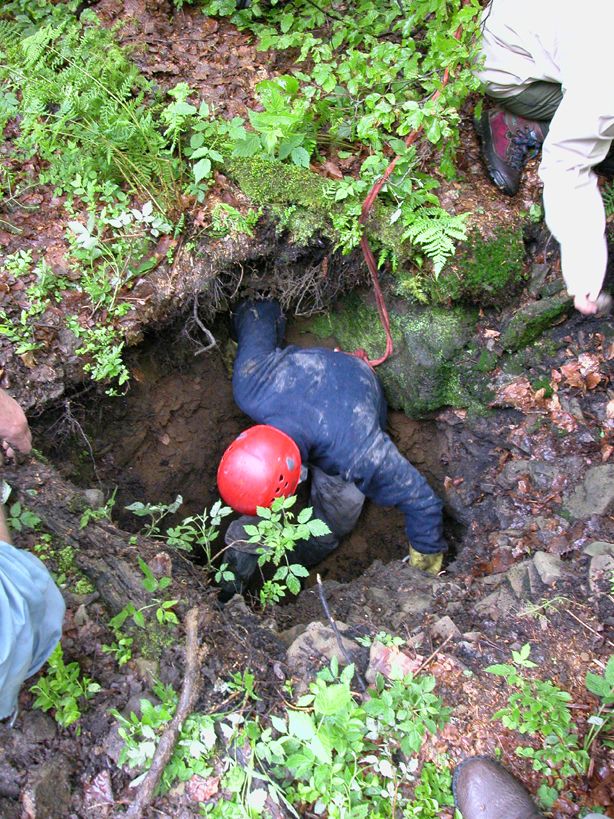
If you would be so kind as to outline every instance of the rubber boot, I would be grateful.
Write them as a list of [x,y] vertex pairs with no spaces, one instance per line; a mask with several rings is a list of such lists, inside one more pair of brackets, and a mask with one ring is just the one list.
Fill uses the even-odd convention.
[[466,760],[457,767],[453,779],[453,789],[455,804],[464,819],[543,819],[543,814],[540,813],[524,787],[515,777],[494,760],[487,757],[473,757]]
[[235,594],[242,594],[257,568],[259,543],[249,543],[249,537],[243,528],[247,525],[255,525],[259,522],[260,518],[256,516],[248,516],[244,515],[232,522],[228,528],[225,537],[227,548],[222,557],[222,562],[227,564],[229,570],[233,572],[235,579],[228,581],[223,581],[219,584],[220,592],[220,601],[225,602]]
[[498,108],[494,108],[483,112],[479,120],[474,123],[481,142],[482,154],[490,179],[504,193],[511,196],[517,193],[524,167],[531,154],[535,155],[540,149],[546,134],[546,125],[535,121],[531,121]]

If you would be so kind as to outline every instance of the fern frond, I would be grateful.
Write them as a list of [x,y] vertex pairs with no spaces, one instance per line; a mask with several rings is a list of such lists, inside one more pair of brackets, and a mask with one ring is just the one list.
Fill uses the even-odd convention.
[[404,217],[405,230],[402,236],[402,241],[408,241],[418,246],[432,262],[434,273],[436,277],[440,274],[446,262],[455,253],[455,241],[464,241],[467,237],[466,221],[468,214],[453,215],[441,208],[436,206],[425,208],[419,208]]

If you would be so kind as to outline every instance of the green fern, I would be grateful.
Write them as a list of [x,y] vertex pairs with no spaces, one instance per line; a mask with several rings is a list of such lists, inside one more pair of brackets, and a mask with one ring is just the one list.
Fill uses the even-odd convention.
[[452,215],[438,206],[429,207],[419,208],[404,218],[405,231],[402,235],[402,241],[408,240],[419,247],[432,262],[435,278],[440,274],[446,262],[455,252],[455,242],[465,240],[467,236],[466,220],[469,214]]
[[[83,23],[69,18],[55,25],[44,25],[22,40],[19,48],[15,47],[14,31],[20,27],[19,23],[1,23],[0,46],[4,51],[4,64],[0,69],[0,83],[13,98],[20,97],[20,134],[15,143],[16,148],[27,156],[37,156],[49,164],[42,179],[52,182],[59,190],[67,190],[75,177],[93,172],[151,200],[163,211],[172,210],[180,197],[181,163],[172,153],[168,140],[160,131],[150,110],[145,108],[146,96],[150,94],[150,86],[114,41],[112,33],[102,28],[92,14]],[[0,103],[0,125],[5,124],[13,109]]]

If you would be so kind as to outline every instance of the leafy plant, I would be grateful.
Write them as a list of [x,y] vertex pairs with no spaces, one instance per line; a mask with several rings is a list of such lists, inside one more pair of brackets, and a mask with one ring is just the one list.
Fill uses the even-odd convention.
[[288,511],[296,504],[297,496],[287,498],[279,497],[274,500],[270,508],[258,507],[257,514],[260,519],[257,525],[245,525],[245,533],[249,536],[248,542],[257,544],[258,566],[262,567],[270,563],[277,568],[272,578],[265,581],[260,591],[260,600],[263,606],[280,601],[288,591],[295,595],[299,593],[301,587],[300,578],[308,576],[308,570],[300,564],[290,562],[287,557],[293,550],[296,542],[331,533],[328,527],[323,521],[312,519],[313,510],[309,507],[302,510],[298,515],[295,524],[293,512]]
[[172,502],[168,504],[153,504],[137,502],[125,507],[127,511],[130,511],[138,517],[148,517],[152,520],[143,529],[144,536],[148,537],[160,535],[160,523],[167,515],[176,513],[184,501],[182,495],[177,495],[176,499]]
[[[160,628],[166,629],[177,625],[178,619],[174,609],[178,603],[178,599],[165,600],[159,597],[153,597],[152,602],[138,608],[131,602],[129,603],[109,621],[109,625],[113,632],[114,643],[103,645],[103,652],[112,654],[120,666],[131,660],[134,640],[132,636],[124,631],[124,626],[129,619],[137,628],[151,633],[155,624]],[[157,578],[148,565],[142,558],[138,557],[137,561],[143,575],[142,584],[145,590],[151,595],[164,591],[172,582],[170,577]],[[147,617],[147,612],[153,609],[155,616],[154,621]]]
[[399,647],[405,645],[406,641],[399,636],[389,634],[389,632],[381,631],[372,637],[368,635],[355,638],[358,643],[366,647],[370,647],[374,642],[378,642],[387,647]]
[[531,760],[534,770],[554,779],[555,787],[562,788],[565,779],[575,775],[585,773],[590,762],[590,758],[585,748],[580,746],[575,725],[568,704],[571,700],[571,694],[556,687],[550,680],[526,679],[520,669],[533,669],[538,665],[529,659],[531,647],[527,642],[519,651],[512,651],[512,664],[498,664],[487,667],[486,672],[503,677],[516,691],[508,698],[508,704],[493,715],[493,719],[499,719],[506,728],[539,738],[542,747],[520,746],[516,748],[517,755]]
[[211,214],[211,226],[210,231],[214,236],[223,237],[229,235],[244,234],[250,237],[254,235],[253,230],[257,223],[260,217],[262,212],[261,208],[257,210],[251,209],[244,215],[239,211],[230,205],[220,202],[213,207]]
[[48,659],[48,672],[35,683],[29,690],[37,695],[32,706],[45,711],[53,709],[55,719],[62,727],[68,727],[79,719],[81,715],[81,700],[88,700],[101,690],[100,685],[86,676],[81,677],[81,671],[77,661],[65,665],[61,644],[58,644]]
[[16,501],[9,506],[8,511],[8,524],[10,529],[14,531],[20,532],[26,529],[36,529],[41,522],[41,518],[33,512],[22,505],[20,501]]
[[[42,176],[62,190],[68,190],[70,182],[76,175],[93,171],[108,179],[124,182],[133,192],[151,199],[163,210],[175,208],[180,190],[178,185],[181,169],[144,101],[149,85],[116,44],[112,34],[100,26],[92,13],[86,12],[78,19],[67,16],[59,23],[42,20],[37,30],[4,48],[4,63],[0,68],[0,80],[8,90],[20,95],[20,133],[15,143],[16,148],[27,156],[37,155],[50,164]],[[23,33],[24,21],[18,19],[14,24],[17,34]]]
[[112,510],[116,501],[117,486],[111,495],[104,505],[96,509],[89,507],[85,509],[80,518],[79,527],[81,529],[85,528],[91,521],[107,520],[111,520]]
[[[119,762],[131,768],[140,768],[144,772],[131,783],[136,785],[150,767],[161,733],[173,717],[177,704],[177,696],[172,687],[158,682],[153,685],[153,692],[160,701],[156,704],[145,698],[140,701],[140,713],[138,717],[133,711],[127,719],[116,710],[110,712],[119,724],[119,735],[125,741],[120,755]],[[213,770],[208,764],[208,759],[216,743],[213,718],[207,715],[191,714],[184,722],[172,756],[161,778],[159,792],[166,792],[175,781],[186,781],[195,775],[206,776]]]
[[601,700],[601,704],[597,713],[588,718],[589,729],[585,738],[583,748],[588,753],[598,736],[603,735],[603,744],[614,749],[614,739],[611,735],[614,730],[614,716],[612,709],[614,702],[614,655],[610,655],[603,674],[599,675],[592,672],[586,672],[586,688]]
[[[266,815],[267,800],[283,805],[289,814],[299,817],[307,812],[339,819],[346,817],[391,819],[396,816],[438,816],[439,807],[451,805],[450,776],[443,758],[425,765],[412,793],[411,784],[418,766],[417,755],[426,734],[445,725],[449,712],[432,692],[435,682],[432,677],[416,678],[409,676],[390,685],[381,678],[363,703],[357,702],[351,689],[354,672],[352,665],[340,672],[335,660],[310,685],[310,692],[279,714],[252,720],[237,712],[209,716],[193,714],[184,723],[179,742],[163,776],[161,790],[166,790],[178,779],[189,779],[195,772],[206,778],[214,768],[221,773],[217,798],[201,806],[202,815],[214,817],[254,817]],[[140,717],[133,713],[127,718],[114,711],[124,742],[120,762],[145,771],[151,763],[159,738],[175,711],[177,696],[168,686],[154,685],[159,704],[142,701]],[[254,680],[235,676],[247,702]]]

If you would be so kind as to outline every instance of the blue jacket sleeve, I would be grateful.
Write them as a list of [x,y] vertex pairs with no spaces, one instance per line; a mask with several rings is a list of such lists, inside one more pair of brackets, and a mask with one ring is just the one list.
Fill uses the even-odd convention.
[[44,564],[33,555],[0,541],[0,719],[7,717],[15,710],[19,690],[24,680],[38,671],[54,649],[60,638],[65,608],[63,598]]
[[367,452],[363,455],[355,467],[356,471],[352,477],[366,496],[381,506],[397,507],[404,514],[406,532],[411,545],[416,550],[422,553],[431,554],[445,551],[448,547],[443,535],[442,503],[421,474],[399,451],[387,434],[381,430],[372,441]]

